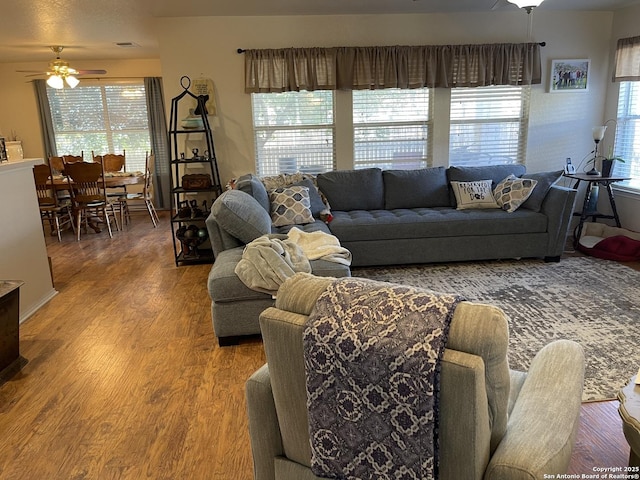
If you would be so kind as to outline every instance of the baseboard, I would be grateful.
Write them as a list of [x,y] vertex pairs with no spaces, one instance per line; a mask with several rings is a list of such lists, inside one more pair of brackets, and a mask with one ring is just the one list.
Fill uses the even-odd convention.
[[47,294],[43,296],[40,300],[25,311],[20,312],[19,322],[20,324],[27,320],[31,316],[60,292],[56,291],[53,287]]

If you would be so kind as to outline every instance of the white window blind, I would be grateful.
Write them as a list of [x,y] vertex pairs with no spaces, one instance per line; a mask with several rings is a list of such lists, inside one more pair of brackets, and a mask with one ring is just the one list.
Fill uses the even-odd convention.
[[145,166],[145,155],[150,149],[150,140],[144,84],[140,81],[109,84],[92,84],[85,80],[75,88],[53,89],[47,86],[47,91],[53,122],[56,146],[59,155],[79,155],[82,151],[85,161],[92,161],[91,152],[98,154],[126,152],[126,171],[143,171]]
[[313,174],[333,170],[335,164],[333,91],[302,91],[279,93],[252,93],[252,104],[256,154],[256,168],[258,175],[263,176],[285,173],[301,172]]
[[410,169],[427,167],[431,162],[431,133],[432,129],[431,90],[425,89],[416,89],[353,90],[354,155],[354,168],[378,167],[384,169]]
[[[624,163],[615,161],[614,174],[632,178],[628,181],[617,183],[616,186],[621,186],[640,191],[640,82],[620,82],[619,91],[616,135],[615,140],[615,155],[624,159]],[[601,153],[608,155],[609,151]]]
[[529,105],[530,87],[512,86],[493,86],[474,88],[456,88],[451,90],[450,135],[449,157],[450,165],[463,166],[479,166],[483,165],[524,163],[526,146]]

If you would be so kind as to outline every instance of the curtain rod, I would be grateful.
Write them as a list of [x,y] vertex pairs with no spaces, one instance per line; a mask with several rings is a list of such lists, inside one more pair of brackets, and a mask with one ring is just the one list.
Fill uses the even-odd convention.
[[[242,54],[246,52],[248,50],[246,49],[238,48],[237,51],[238,54]],[[538,43],[541,47],[545,47],[546,46],[546,42],[542,41],[544,42],[538,42]]]

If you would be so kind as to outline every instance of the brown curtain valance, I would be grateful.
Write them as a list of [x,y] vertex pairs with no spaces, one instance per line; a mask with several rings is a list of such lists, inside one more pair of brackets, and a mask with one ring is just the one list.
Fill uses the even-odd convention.
[[245,51],[245,93],[311,90],[339,90],[438,87],[447,88],[498,85],[528,85],[541,83],[540,43],[522,43],[516,44],[353,47],[265,49]]
[[618,40],[616,49],[615,64],[612,81],[640,81],[640,35],[635,37],[623,38]]

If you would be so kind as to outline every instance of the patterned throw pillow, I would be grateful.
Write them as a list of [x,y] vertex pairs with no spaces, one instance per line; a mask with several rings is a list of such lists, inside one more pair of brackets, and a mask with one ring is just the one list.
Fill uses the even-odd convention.
[[274,226],[296,225],[315,222],[310,207],[309,188],[300,186],[291,186],[289,187],[280,187],[269,191],[269,195],[271,206],[271,216]]
[[493,194],[499,207],[510,213],[513,212],[528,199],[538,182],[532,179],[518,178],[513,174],[500,181],[494,190]]
[[492,180],[481,180],[477,181],[464,182],[452,181],[450,182],[455,196],[458,210],[467,209],[499,208],[492,194]]

